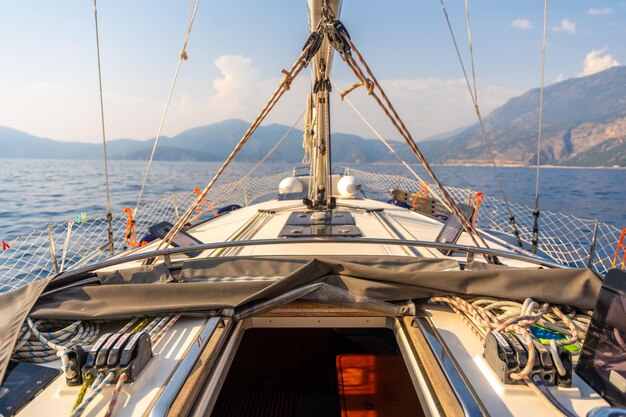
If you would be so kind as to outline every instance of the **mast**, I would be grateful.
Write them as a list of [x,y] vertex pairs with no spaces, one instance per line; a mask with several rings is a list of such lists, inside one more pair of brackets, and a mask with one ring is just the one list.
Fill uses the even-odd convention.
[[[330,99],[331,85],[329,80],[334,49],[325,33],[322,44],[312,61],[312,88],[310,100],[310,118],[313,122],[312,126],[310,172],[309,198],[314,208],[332,208],[333,204],[332,197],[331,136]],[[309,14],[309,24],[310,32],[315,31],[322,17],[324,7],[328,7],[335,17],[339,16],[342,0],[308,0]]]

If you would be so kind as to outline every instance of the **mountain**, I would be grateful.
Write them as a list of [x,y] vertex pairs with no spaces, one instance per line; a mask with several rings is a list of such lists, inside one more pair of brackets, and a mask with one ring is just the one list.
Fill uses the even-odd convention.
[[[59,159],[101,159],[103,154],[102,145],[93,143],[56,141],[51,139],[38,137],[15,129],[0,126],[0,158]],[[119,139],[106,142],[109,155],[129,155],[135,152],[151,147],[152,141],[141,141],[129,139]],[[128,159],[124,157],[120,159]]]
[[[201,161],[224,161],[249,126],[249,123],[242,120],[231,119],[205,126],[190,129],[171,137],[161,137],[155,155],[154,160]],[[21,158],[80,159],[102,159],[102,144],[54,141],[50,139],[37,137],[11,128],[0,127],[0,158]],[[333,138],[333,161],[338,162],[369,162],[390,161],[394,158],[378,140],[368,140],[352,134],[334,133]],[[287,126],[276,124],[260,126],[237,157],[237,161],[257,161],[264,157],[274,145],[288,130]],[[113,159],[136,160],[145,160],[149,159],[155,139],[144,141],[126,139],[107,141],[108,158]],[[302,141],[303,131],[294,128],[289,136],[274,153],[269,160],[293,163],[301,162],[303,155]]]
[[[549,86],[544,89],[544,107],[541,164],[588,166],[608,166],[617,165],[626,166],[626,66],[609,69],[589,76],[570,79]],[[539,89],[533,89],[522,95],[511,99],[484,119],[485,124],[496,160],[502,164],[512,164],[527,165],[535,163],[536,157],[538,122]],[[420,146],[430,161],[441,163],[489,163],[488,147],[484,142],[479,126],[476,124],[443,140],[422,142]]]
[[[593,75],[566,80],[546,87],[544,94],[543,136],[541,154],[541,164],[585,166],[626,166],[626,67],[615,67]],[[531,165],[535,163],[537,142],[539,88],[513,98],[483,119],[498,164]],[[242,120],[232,119],[205,126],[190,129],[171,137],[161,137],[154,160],[207,161],[224,161],[250,124]],[[102,145],[77,142],[61,142],[35,136],[13,129],[0,126],[0,158],[41,158],[102,159]],[[482,164],[490,162],[488,148],[477,125],[440,134],[418,144],[430,162],[449,164]],[[363,163],[396,161],[381,142],[343,133],[333,133],[333,161]],[[271,124],[259,127],[253,136],[237,157],[237,161],[257,161],[264,157],[274,144],[288,129],[287,125]],[[155,139],[143,141],[128,139],[107,141],[109,159],[148,160]],[[301,130],[294,129],[269,160],[293,163],[300,162],[303,155]],[[393,146],[404,156],[411,152],[404,143],[393,142]]]

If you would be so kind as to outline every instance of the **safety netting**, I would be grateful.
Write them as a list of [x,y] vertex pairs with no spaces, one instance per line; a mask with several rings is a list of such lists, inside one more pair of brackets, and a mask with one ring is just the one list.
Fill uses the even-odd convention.
[[[111,252],[107,233],[108,225],[105,215],[75,219],[68,222],[46,225],[7,242],[10,247],[0,253],[0,292],[5,292],[38,279],[99,262],[126,249],[127,214],[122,211],[113,214],[113,251]],[[594,220],[587,220],[564,214],[542,211],[540,219],[539,247],[542,255],[566,266],[585,267],[589,265],[591,249],[595,240],[595,252],[593,256],[592,268],[603,274],[610,268],[620,231],[614,226]],[[292,174],[291,170],[268,175],[248,178],[244,181],[216,186],[211,190],[206,200],[217,208],[234,204],[246,207],[265,195],[276,196],[279,181]],[[139,240],[148,232],[149,227],[163,221],[174,223],[195,200],[196,194],[192,191],[175,193],[142,205],[136,219],[135,231]],[[366,194],[389,199],[393,189],[419,190],[421,185],[419,180],[398,175],[369,172],[350,168],[349,173],[359,179]],[[482,203],[477,220],[478,227],[514,245],[513,232],[505,204],[502,200],[486,195]],[[525,248],[529,250],[532,234],[532,208],[510,202]],[[471,189],[447,187],[448,191],[458,203],[467,203],[474,193]],[[194,220],[206,219],[214,216],[213,208],[208,204],[201,204]]]
[[[602,274],[606,273],[611,267],[615,250],[621,231],[614,226],[597,220],[583,219],[570,215],[543,210],[540,215],[539,246],[540,254],[566,266],[584,268],[590,266],[590,256],[592,268]],[[477,221],[478,227],[509,243],[512,247],[516,246],[513,231],[506,205],[503,200],[487,195],[485,195],[479,210]],[[349,169],[350,174],[358,178],[363,185],[364,189],[374,193],[390,195],[391,190],[401,189],[418,192],[422,184],[420,180],[392,174],[373,173],[355,169]],[[531,249],[533,218],[533,209],[525,205],[509,202],[510,209],[515,218],[522,242],[527,251]],[[477,190],[447,186],[448,191],[458,203],[468,204]]]

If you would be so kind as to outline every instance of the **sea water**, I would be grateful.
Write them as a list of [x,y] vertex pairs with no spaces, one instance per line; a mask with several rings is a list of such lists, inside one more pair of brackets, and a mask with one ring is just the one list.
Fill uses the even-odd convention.
[[[48,224],[68,221],[85,212],[88,217],[102,215],[105,211],[105,180],[102,160],[32,160],[0,159],[0,240],[9,241],[16,236]],[[543,168],[540,173],[540,208],[547,211],[560,212],[587,219],[598,219],[621,229],[626,226],[626,169]],[[155,161],[149,174],[142,201],[147,202],[175,192],[188,191],[205,186],[219,167],[220,163]],[[134,207],[146,167],[146,161],[109,161],[109,180],[112,211],[119,212],[125,207]],[[496,174],[493,167],[447,166],[433,166],[434,171],[446,185],[468,188],[498,198],[502,198]],[[500,167],[499,171],[508,198],[513,202],[534,207],[535,181],[535,169],[522,167]],[[411,176],[402,165],[340,164],[349,167],[378,172]],[[235,181],[250,170],[255,164],[234,162],[226,171],[221,181],[228,182]],[[292,166],[284,163],[267,163],[258,170],[256,176],[288,170]],[[416,167],[423,178],[427,179],[424,172]]]

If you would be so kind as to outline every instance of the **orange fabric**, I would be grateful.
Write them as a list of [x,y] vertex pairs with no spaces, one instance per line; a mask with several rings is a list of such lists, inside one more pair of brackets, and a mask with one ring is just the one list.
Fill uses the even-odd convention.
[[470,201],[470,205],[474,207],[475,208],[474,213],[472,219],[472,226],[475,226],[477,220],[479,209],[484,199],[484,196],[482,192],[476,192]]
[[422,182],[420,186],[420,192],[424,198],[429,196],[429,190],[428,192],[429,184],[428,182]]
[[428,189],[429,185],[429,183],[424,181],[420,184],[420,188],[418,192],[413,194],[414,198],[413,197],[412,210],[414,211],[416,210],[417,204],[419,197],[428,197],[429,195]]
[[624,239],[626,235],[626,228],[624,228],[621,233],[617,243],[615,254],[612,263],[612,268],[615,268],[616,266],[619,255],[620,249],[623,251],[623,256],[621,262],[621,269],[625,269],[626,263],[626,243]]
[[363,417],[420,416],[424,415],[412,383],[401,356],[393,355],[345,354],[336,356],[336,362],[339,392],[341,405],[342,417]]
[[[207,208],[212,211],[215,217],[217,217],[218,213],[209,201],[205,198],[203,198],[197,206],[197,213],[198,213],[194,220],[195,221],[199,220],[202,214],[201,204],[203,203],[206,204]],[[194,190],[197,196],[199,197],[202,192],[199,188],[194,188]]]
[[126,229],[125,233],[126,245],[136,248],[143,246],[147,244],[147,242],[138,242],[136,237],[135,226],[135,222],[133,216],[132,209],[127,207],[123,210],[128,216],[126,224]]

